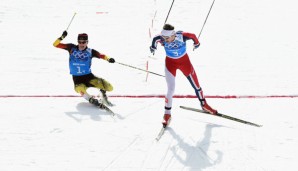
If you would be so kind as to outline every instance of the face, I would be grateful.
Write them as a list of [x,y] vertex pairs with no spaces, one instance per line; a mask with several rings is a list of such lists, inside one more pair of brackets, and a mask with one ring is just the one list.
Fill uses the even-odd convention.
[[86,40],[78,40],[78,44],[79,50],[83,50],[87,47],[88,41]]
[[162,36],[164,40],[168,43],[170,43],[174,41],[175,39],[175,34],[171,36]]

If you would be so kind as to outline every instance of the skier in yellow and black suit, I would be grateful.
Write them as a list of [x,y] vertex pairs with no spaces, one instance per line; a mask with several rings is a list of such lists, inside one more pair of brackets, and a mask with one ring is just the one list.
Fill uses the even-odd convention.
[[76,92],[81,94],[87,101],[98,106],[101,106],[101,103],[98,102],[98,100],[88,94],[86,90],[90,87],[98,88],[102,92],[103,102],[104,103],[111,106],[112,105],[107,98],[106,91],[113,91],[113,86],[107,81],[92,74],[91,70],[92,58],[94,57],[106,60],[110,63],[114,63],[115,61],[114,59],[93,49],[87,47],[88,43],[88,36],[86,33],[78,34],[78,45],[72,44],[73,43],[66,44],[60,43],[67,35],[67,31],[64,31],[61,37],[58,38],[53,44],[55,47],[67,50],[69,53],[69,65],[70,73],[73,77],[74,87]]

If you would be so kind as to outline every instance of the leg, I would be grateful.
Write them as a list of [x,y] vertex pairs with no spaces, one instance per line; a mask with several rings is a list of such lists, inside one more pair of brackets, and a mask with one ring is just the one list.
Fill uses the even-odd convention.
[[165,63],[165,75],[167,86],[167,93],[165,99],[165,114],[171,114],[172,102],[173,97],[175,89],[175,80],[177,68],[179,67],[179,63],[180,63],[179,59],[174,59],[167,57],[166,56]]
[[203,93],[202,89],[199,84],[196,73],[195,72],[193,69],[193,66],[192,68],[193,72],[187,76],[185,75],[193,88],[195,91],[196,95],[198,98],[202,106],[203,104],[204,106],[204,104],[206,101],[204,96]]
[[166,80],[167,86],[167,92],[165,100],[165,114],[171,114],[172,102],[173,97],[175,89],[175,77],[171,72],[170,73],[166,67],[165,69]]
[[193,88],[194,89],[197,96],[201,104],[204,104],[205,100],[204,95],[203,97],[203,92],[198,81],[198,79],[195,71],[191,63],[187,54],[183,57],[182,56],[181,62],[182,64],[179,69],[182,71],[182,72],[187,78]]
[[164,119],[162,123],[165,128],[169,123],[171,120],[171,115],[172,101],[175,89],[175,82],[176,70],[175,65],[169,63],[171,62],[167,61],[166,60],[165,74],[167,86],[167,93],[165,99],[165,110],[163,119]]
[[109,106],[113,106],[113,105],[108,99],[107,94],[106,96],[106,91],[101,89],[100,90],[101,94],[103,103]]
[[92,104],[93,104],[100,107],[101,108],[103,107],[101,103],[97,102],[99,101],[87,93],[87,89],[88,87],[84,84],[80,83],[82,84],[79,84],[75,85],[75,90],[76,92],[81,94],[81,96]]
[[112,91],[113,89],[112,85],[107,81],[101,78],[96,77],[90,81],[90,84],[95,87],[99,89],[102,95],[103,104],[104,103],[110,106],[114,105],[108,100],[107,94],[106,96],[106,91]]
[[202,109],[206,111],[207,111],[212,114],[216,114],[217,112],[216,110],[210,107],[207,103],[202,90],[200,86],[199,88],[199,84],[197,80],[197,75],[196,77],[195,71],[193,72],[188,76],[187,77],[187,78],[194,89],[197,96],[201,104]]
[[90,84],[94,87],[95,87],[101,90],[107,91],[111,91],[113,90],[113,86],[107,81],[101,78],[95,77],[94,79],[90,80]]
[[83,96],[88,102],[91,97],[87,92],[87,86],[85,84],[81,83],[82,84],[76,84],[74,88],[77,93],[81,94],[82,98]]
[[198,98],[200,102],[202,109],[207,111],[212,114],[216,114],[217,112],[217,111],[211,108],[207,103],[205,98],[203,94],[202,88],[201,88],[199,83],[198,80],[196,73],[188,57],[188,55],[186,59],[184,62],[185,62],[183,66],[180,68],[184,75],[186,76],[194,90],[195,90],[196,95]]

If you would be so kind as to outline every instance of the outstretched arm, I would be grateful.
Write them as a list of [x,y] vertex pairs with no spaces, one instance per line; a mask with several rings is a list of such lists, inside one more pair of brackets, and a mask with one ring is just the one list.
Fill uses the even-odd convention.
[[93,49],[92,50],[92,56],[102,59],[103,59],[109,62],[110,63],[115,63],[115,59],[114,58],[110,58],[110,57],[104,54],[100,53],[97,51]]

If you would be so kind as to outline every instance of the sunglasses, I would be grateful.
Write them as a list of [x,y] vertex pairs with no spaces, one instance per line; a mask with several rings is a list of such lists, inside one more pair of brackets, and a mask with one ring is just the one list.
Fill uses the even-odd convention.
[[87,43],[87,41],[78,41],[79,44],[83,44]]

